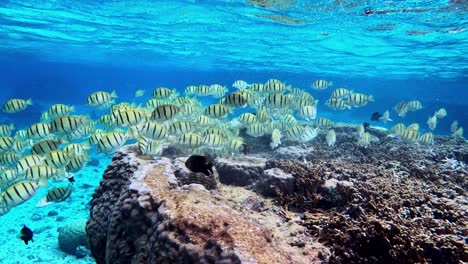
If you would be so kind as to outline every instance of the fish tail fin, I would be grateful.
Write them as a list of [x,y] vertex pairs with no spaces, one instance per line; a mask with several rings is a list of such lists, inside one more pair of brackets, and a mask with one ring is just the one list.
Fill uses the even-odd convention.
[[118,96],[115,90],[112,90],[111,94],[111,98],[118,98]]
[[15,129],[15,127],[13,123],[12,122],[9,126],[10,129],[13,130]]
[[345,106],[347,109],[351,109],[353,108],[349,105],[345,105]]
[[45,196],[44,198],[43,198],[37,202],[36,207],[44,207],[50,204],[51,204],[51,202],[47,202],[47,200]]
[[69,106],[69,111],[71,112],[75,112],[75,106]]
[[333,86],[333,82],[331,80],[329,83],[329,86]]
[[373,95],[369,95],[368,97],[368,101],[372,102],[376,101],[374,99],[374,96]]
[[33,103],[31,98],[30,98],[26,100],[26,104],[28,105],[32,105]]
[[41,177],[39,180],[38,184],[43,187],[47,187],[49,185],[47,179],[47,177]]

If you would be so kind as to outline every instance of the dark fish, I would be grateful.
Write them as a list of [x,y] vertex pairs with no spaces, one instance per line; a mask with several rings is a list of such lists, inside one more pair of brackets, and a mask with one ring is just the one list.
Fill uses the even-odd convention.
[[27,246],[29,241],[33,242],[33,234],[32,230],[28,228],[28,227],[24,225],[20,232],[20,239],[23,240]]
[[370,124],[367,122],[365,122],[362,124],[364,128],[365,133],[366,132],[368,132],[370,127]]
[[74,176],[67,178],[68,181],[73,184],[75,181]]
[[200,172],[208,176],[211,174],[209,173],[213,174],[213,170],[212,169],[213,165],[212,163],[207,156],[196,155],[192,155],[186,160],[185,165],[190,171],[195,172]]
[[243,143],[245,144],[242,144],[240,148],[240,152],[244,154],[245,155],[249,153],[250,151],[250,149],[247,144]]
[[371,116],[371,121],[379,121],[379,119],[383,116],[378,112],[374,112]]

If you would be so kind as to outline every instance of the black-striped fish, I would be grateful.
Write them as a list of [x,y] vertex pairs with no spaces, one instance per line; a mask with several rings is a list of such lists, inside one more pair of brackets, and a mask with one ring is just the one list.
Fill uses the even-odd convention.
[[324,80],[316,80],[312,83],[311,88],[312,88],[316,90],[325,90],[327,88],[331,86],[333,86],[333,82]]
[[400,135],[400,136],[404,141],[411,142],[416,142],[419,138],[419,131],[415,129],[405,129]]
[[408,107],[406,102],[402,101],[403,102],[400,102],[396,105],[393,108],[398,115],[398,116],[403,117],[405,116],[408,110]]
[[304,119],[308,121],[316,118],[317,110],[315,106],[305,106],[301,108],[300,108],[299,112],[299,116]]
[[25,202],[35,195],[39,189],[40,186],[46,186],[48,181],[42,180],[40,182],[32,181],[27,181],[19,182],[11,186],[2,193],[2,195],[6,205],[11,208],[11,207],[16,206]]
[[75,111],[75,108],[76,107],[63,104],[54,104],[49,108],[48,113],[51,118],[56,118],[54,117],[60,116],[69,115],[70,113]]
[[171,134],[175,135],[179,135],[190,132],[195,129],[195,124],[193,121],[181,120],[182,121],[177,121],[171,124],[170,129]]
[[162,153],[164,145],[163,145],[161,141],[148,139],[144,137],[140,137],[138,140],[137,145],[139,150],[141,154],[156,156],[160,156]]
[[324,103],[331,109],[338,110],[351,109],[351,106],[349,105],[344,101],[341,98],[337,98],[333,97],[329,99]]
[[119,126],[133,126],[138,124],[141,122],[146,120],[146,115],[143,111],[135,109],[125,109],[123,110],[118,110],[114,112],[113,111],[113,116],[116,122],[115,124]]
[[362,147],[366,148],[370,145],[371,141],[371,136],[368,132],[364,132],[359,138],[357,144],[358,145]]
[[21,157],[21,155],[14,152],[7,152],[0,155],[0,165],[6,167],[11,167],[15,166],[18,161]]
[[79,156],[74,156],[65,167],[66,171],[70,173],[75,173],[81,170],[85,165],[85,163],[89,161],[88,155],[84,154]]
[[434,135],[430,132],[424,134],[419,137],[418,142],[419,142],[425,145],[430,145],[434,143]]
[[36,165],[40,165],[43,164],[44,160],[44,159],[42,156],[38,155],[32,155],[34,154],[30,155],[24,156],[17,162],[16,167],[18,174],[22,174],[29,168]]
[[47,139],[49,140],[45,140],[38,142],[32,146],[31,150],[31,154],[44,155],[54,150],[58,150],[60,146],[63,142],[61,139]]
[[[137,131],[137,132],[147,138],[155,140],[166,139],[169,134],[169,133],[166,127],[158,123],[154,122],[145,122],[135,127]],[[133,137],[137,137],[138,136],[134,133],[133,132]]]
[[409,111],[416,111],[422,109],[422,103],[420,101],[416,100],[413,100],[406,103],[406,104]]
[[151,115],[151,119],[157,121],[164,121],[172,119],[179,113],[180,109],[180,108],[174,105],[169,104],[166,104],[159,106],[155,109],[154,110]]
[[336,88],[332,93],[331,98],[338,98],[343,99],[348,97],[354,91],[344,88]]
[[30,126],[27,131],[27,136],[28,138],[37,139],[42,139],[48,137],[50,134],[51,126],[49,123],[39,122],[41,123],[36,123]]
[[333,147],[335,145],[336,141],[336,134],[334,130],[332,129],[327,133],[326,137],[326,141],[329,147]]
[[47,195],[36,204],[36,207],[43,207],[49,205],[53,203],[61,202],[67,199],[71,194],[73,190],[73,188],[71,184],[70,184],[66,187],[57,187],[52,189],[48,191]]
[[287,138],[291,140],[299,141],[301,138],[304,132],[304,127],[300,125],[296,124],[296,125],[291,126],[287,129],[286,134]]
[[145,91],[146,90],[140,89],[136,91],[135,92],[135,97],[142,97],[144,95]]
[[235,81],[232,85],[232,87],[239,89],[246,89],[250,87],[250,85],[246,82],[242,80],[239,80]]
[[273,109],[278,108],[285,108],[290,106],[291,104],[291,100],[285,95],[277,93],[272,93],[267,96],[264,103],[266,107],[273,108]]
[[263,136],[265,132],[265,128],[263,124],[256,123],[252,123],[247,129],[246,133],[251,136],[254,137],[258,137]]
[[208,146],[213,147],[219,147],[223,145],[224,144],[224,140],[223,137],[217,134],[207,134],[203,139],[203,143]]
[[44,162],[49,166],[57,169],[65,167],[69,162],[71,158],[75,156],[75,153],[69,153],[63,150],[52,150],[45,155],[45,159]]
[[329,119],[321,117],[319,118],[317,118],[315,122],[316,125],[322,127],[328,127],[333,125],[333,122]]
[[277,148],[281,143],[281,137],[282,137],[281,133],[278,129],[274,129],[272,132],[271,137],[270,147],[273,149]]
[[5,153],[12,149],[15,141],[13,137],[0,137],[0,154]]
[[115,103],[114,98],[118,97],[114,89],[111,93],[103,91],[101,91],[95,92],[88,96],[87,101],[87,105],[92,107],[103,108],[108,108],[113,104]]
[[57,169],[53,167],[46,165],[42,164],[44,165],[36,165],[29,168],[25,171],[23,176],[25,180],[35,181],[39,181],[41,179],[50,179],[55,178],[57,179],[62,178],[66,176],[66,172],[64,167]]
[[204,113],[208,116],[220,119],[224,119],[226,118],[228,113],[232,113],[232,110],[229,108],[221,104],[212,104],[205,108]]
[[285,92],[287,88],[286,85],[279,80],[275,79],[271,79],[267,81],[267,82],[264,86],[264,92],[271,93],[281,93]]
[[32,100],[30,99],[26,100],[18,99],[9,99],[3,106],[2,111],[6,113],[16,113],[22,111],[26,109],[28,105],[32,105]]
[[12,130],[16,129],[15,128],[14,124],[7,125],[3,124],[0,124],[0,136],[7,137],[11,136]]
[[199,135],[191,133],[185,133],[180,136],[178,140],[178,144],[179,144],[191,147],[192,148],[196,148],[200,146],[202,143],[203,139],[204,138]]
[[87,117],[83,116],[59,116],[54,119],[51,124],[51,132],[54,133],[70,133],[76,131],[80,127],[88,123],[89,122]]
[[223,99],[223,104],[224,104],[231,107],[238,107],[242,108],[247,106],[248,101],[247,100],[242,93],[238,92],[234,92],[229,94],[224,98]]
[[177,96],[177,92],[168,88],[163,87],[159,87],[154,90],[152,94],[152,98],[157,99],[170,99],[173,97]]
[[108,154],[123,146],[129,137],[125,134],[121,132],[110,132],[110,133],[103,135],[99,140],[97,148],[98,152],[103,152]]
[[349,95],[349,98],[347,102],[350,105],[355,107],[359,107],[367,105],[368,102],[374,102],[374,97],[371,95],[367,95],[360,93],[353,93]]

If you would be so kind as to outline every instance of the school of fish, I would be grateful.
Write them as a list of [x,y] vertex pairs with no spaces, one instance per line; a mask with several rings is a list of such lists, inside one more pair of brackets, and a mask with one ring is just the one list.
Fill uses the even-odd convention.
[[[189,85],[181,96],[176,89],[160,87],[153,90],[150,99],[143,104],[138,104],[134,101],[117,103],[118,94],[114,91],[98,91],[89,95],[85,102],[87,107],[102,112],[95,120],[87,115],[76,115],[74,105],[55,104],[41,114],[40,120],[24,129],[15,130],[15,124],[0,124],[0,215],[5,214],[15,207],[27,201],[36,194],[39,188],[49,188],[47,193],[36,206],[44,206],[66,200],[73,192],[73,175],[82,169],[90,159],[91,150],[108,156],[126,144],[135,143],[142,154],[158,156],[168,147],[174,147],[187,154],[241,155],[247,153],[248,147],[240,133],[241,129],[251,137],[267,136],[271,139],[269,147],[276,150],[285,140],[302,144],[312,141],[321,133],[325,135],[327,146],[334,147],[337,141],[333,120],[317,116],[318,100],[308,91],[288,85],[278,79],[271,79],[264,83],[248,83],[242,80],[234,82],[231,90],[219,84],[207,85]],[[373,96],[361,93],[345,88],[336,88],[324,104],[332,110],[345,110],[364,106],[375,101]],[[420,135],[418,123],[407,126],[399,122],[388,130],[389,135],[394,135],[405,141],[433,145],[434,135],[430,132]],[[9,114],[19,113],[34,103],[31,99],[11,99],[4,103],[2,111]],[[356,127],[356,144],[363,147],[369,147],[375,139],[362,124]],[[422,109],[422,102],[415,100],[407,102],[400,102],[393,108],[400,117],[404,117],[408,111],[416,111]],[[447,116],[446,110],[441,108],[428,118],[427,125],[433,131],[437,125],[437,121]],[[332,81],[317,80],[311,84],[311,90],[322,91],[334,85]],[[454,139],[463,139],[463,128],[459,126],[458,121],[454,121],[451,128]],[[384,123],[392,122],[388,109],[379,119]],[[219,101],[209,105],[202,105],[203,97],[210,97]],[[246,111],[234,116],[234,109],[250,107],[253,111]],[[135,90],[135,98],[144,97],[146,90]]]

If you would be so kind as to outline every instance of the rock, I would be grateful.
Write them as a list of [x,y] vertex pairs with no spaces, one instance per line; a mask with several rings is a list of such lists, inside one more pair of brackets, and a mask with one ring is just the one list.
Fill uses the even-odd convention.
[[56,220],[57,222],[61,222],[65,220],[65,217],[61,216],[57,216]]
[[321,195],[318,206],[321,208],[330,208],[335,207],[342,206],[349,202],[353,198],[353,194],[355,191],[353,183],[348,181],[340,181],[336,179],[329,179],[318,189],[318,193]]
[[221,183],[230,185],[241,186],[246,186],[253,185],[260,178],[263,173],[266,163],[266,159],[251,157],[235,157],[231,158],[218,158],[215,163],[215,167],[219,173],[219,178]]
[[[292,230],[301,230],[305,228],[295,223],[286,223],[278,213],[280,208],[269,209],[272,205],[266,206],[264,200],[253,192],[237,187],[229,187],[222,185],[219,189],[208,192],[201,184],[181,185],[178,180],[187,178],[179,164],[166,158],[142,159],[130,149],[124,149],[115,154],[113,161],[108,167],[99,186],[94,193],[86,229],[89,238],[91,254],[98,264],[113,263],[235,263],[249,262],[270,263],[312,263],[321,261],[320,257],[327,259],[330,253],[328,249],[303,232],[297,232],[297,236],[292,238],[288,235]],[[254,170],[245,160],[241,166],[252,172],[263,172],[264,160],[254,160]],[[294,241],[303,241],[299,248]]]
[[81,246],[88,247],[88,241],[85,228],[86,226],[86,218],[81,220],[76,220],[67,224],[63,226],[58,229],[58,240],[59,248],[63,251],[69,254],[77,256],[81,256],[82,252],[76,250]]
[[47,215],[49,217],[53,216],[57,216],[58,214],[59,213],[53,210],[51,211],[49,211]]
[[34,221],[40,221],[42,219],[42,215],[38,214],[39,213],[35,213],[31,216],[31,220]]
[[287,173],[282,170],[278,168],[273,168],[265,170],[259,181],[255,185],[255,190],[266,196],[274,196],[277,194],[277,190],[281,191],[285,195],[289,195],[294,193],[296,189],[296,181],[293,175],[289,173]]

